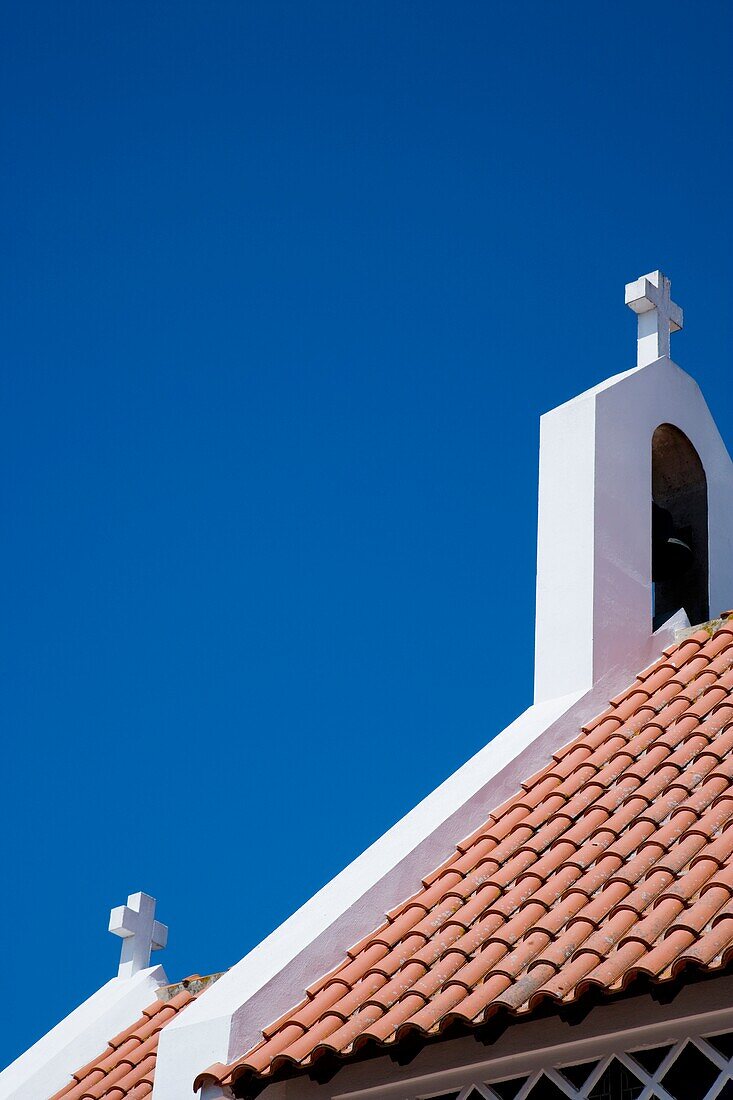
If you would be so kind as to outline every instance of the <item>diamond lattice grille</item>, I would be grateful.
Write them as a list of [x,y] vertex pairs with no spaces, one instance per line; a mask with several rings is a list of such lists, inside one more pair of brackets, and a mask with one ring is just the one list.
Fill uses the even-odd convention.
[[426,1095],[423,1100],[733,1100],[733,1032],[727,1034],[681,1041],[667,1048],[615,1054],[596,1061],[539,1070],[531,1074],[500,1081],[475,1083],[454,1092],[432,1097]]

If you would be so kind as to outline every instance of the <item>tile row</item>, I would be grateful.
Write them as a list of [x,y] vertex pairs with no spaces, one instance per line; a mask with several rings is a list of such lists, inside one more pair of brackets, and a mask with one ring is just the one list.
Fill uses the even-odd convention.
[[197,1080],[231,1085],[241,1077],[269,1080],[283,1070],[306,1069],[325,1053],[346,1057],[370,1043],[388,1047],[412,1033],[435,1035],[456,1021],[476,1027],[498,1011],[524,1015],[545,1001],[571,1002],[594,988],[611,994],[643,975],[660,982],[677,976],[687,965],[711,969],[727,965],[733,951],[733,628],[725,621],[713,633],[702,629],[666,651],[600,714],[462,843],[450,858],[426,876],[417,892],[389,913],[384,923],[351,948],[342,964],[308,989],[302,1002],[264,1030],[262,1043],[231,1064],[213,1066]]

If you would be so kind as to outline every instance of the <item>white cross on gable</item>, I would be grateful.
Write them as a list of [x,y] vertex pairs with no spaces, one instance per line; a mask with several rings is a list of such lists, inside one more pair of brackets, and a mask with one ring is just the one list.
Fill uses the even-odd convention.
[[151,951],[165,948],[169,929],[155,919],[156,900],[145,893],[139,892],[128,896],[127,904],[112,909],[110,914],[109,931],[123,938],[118,977],[128,978],[149,966]]
[[671,300],[671,281],[659,271],[654,271],[625,286],[625,302],[638,316],[637,366],[644,366],[664,356],[669,357],[670,351],[670,333],[683,328],[683,310]]

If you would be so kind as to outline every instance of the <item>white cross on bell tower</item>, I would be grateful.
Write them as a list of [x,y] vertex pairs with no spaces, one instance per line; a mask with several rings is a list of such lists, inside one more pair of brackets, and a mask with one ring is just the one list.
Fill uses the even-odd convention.
[[671,300],[671,282],[661,271],[654,271],[626,285],[625,290],[625,302],[638,316],[637,367],[643,367],[662,357],[670,357],[670,333],[683,329],[683,310]]
[[118,977],[128,978],[149,966],[151,951],[165,948],[169,929],[155,919],[156,899],[142,892],[128,896],[127,904],[112,909],[110,914],[109,931],[123,938]]

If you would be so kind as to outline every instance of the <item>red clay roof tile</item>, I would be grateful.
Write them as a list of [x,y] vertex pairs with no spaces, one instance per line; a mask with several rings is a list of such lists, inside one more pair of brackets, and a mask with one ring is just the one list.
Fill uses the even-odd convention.
[[425,877],[420,891],[390,911],[384,924],[351,949],[341,966],[310,987],[303,1002],[265,1030],[261,1044],[230,1065],[214,1065],[195,1082],[216,1081],[229,1086],[244,1076],[263,1083],[276,1078],[281,1070],[304,1070],[327,1051],[346,1058],[370,1040],[389,1047],[411,1033],[438,1034],[456,1020],[476,1027],[502,1006],[517,1015],[529,1013],[545,1000],[573,1001],[594,987],[608,993],[625,987],[640,973],[657,980],[671,979],[689,964],[714,970],[733,960],[733,628],[726,622],[712,633],[704,627],[667,650],[572,741],[456,848],[455,855]]
[[151,1095],[160,1031],[181,1011],[194,1000],[196,995],[184,989],[168,1000],[157,999],[143,1011],[140,1018],[109,1042],[107,1048],[94,1059],[74,1073],[69,1083],[49,1100],[141,1100]]

